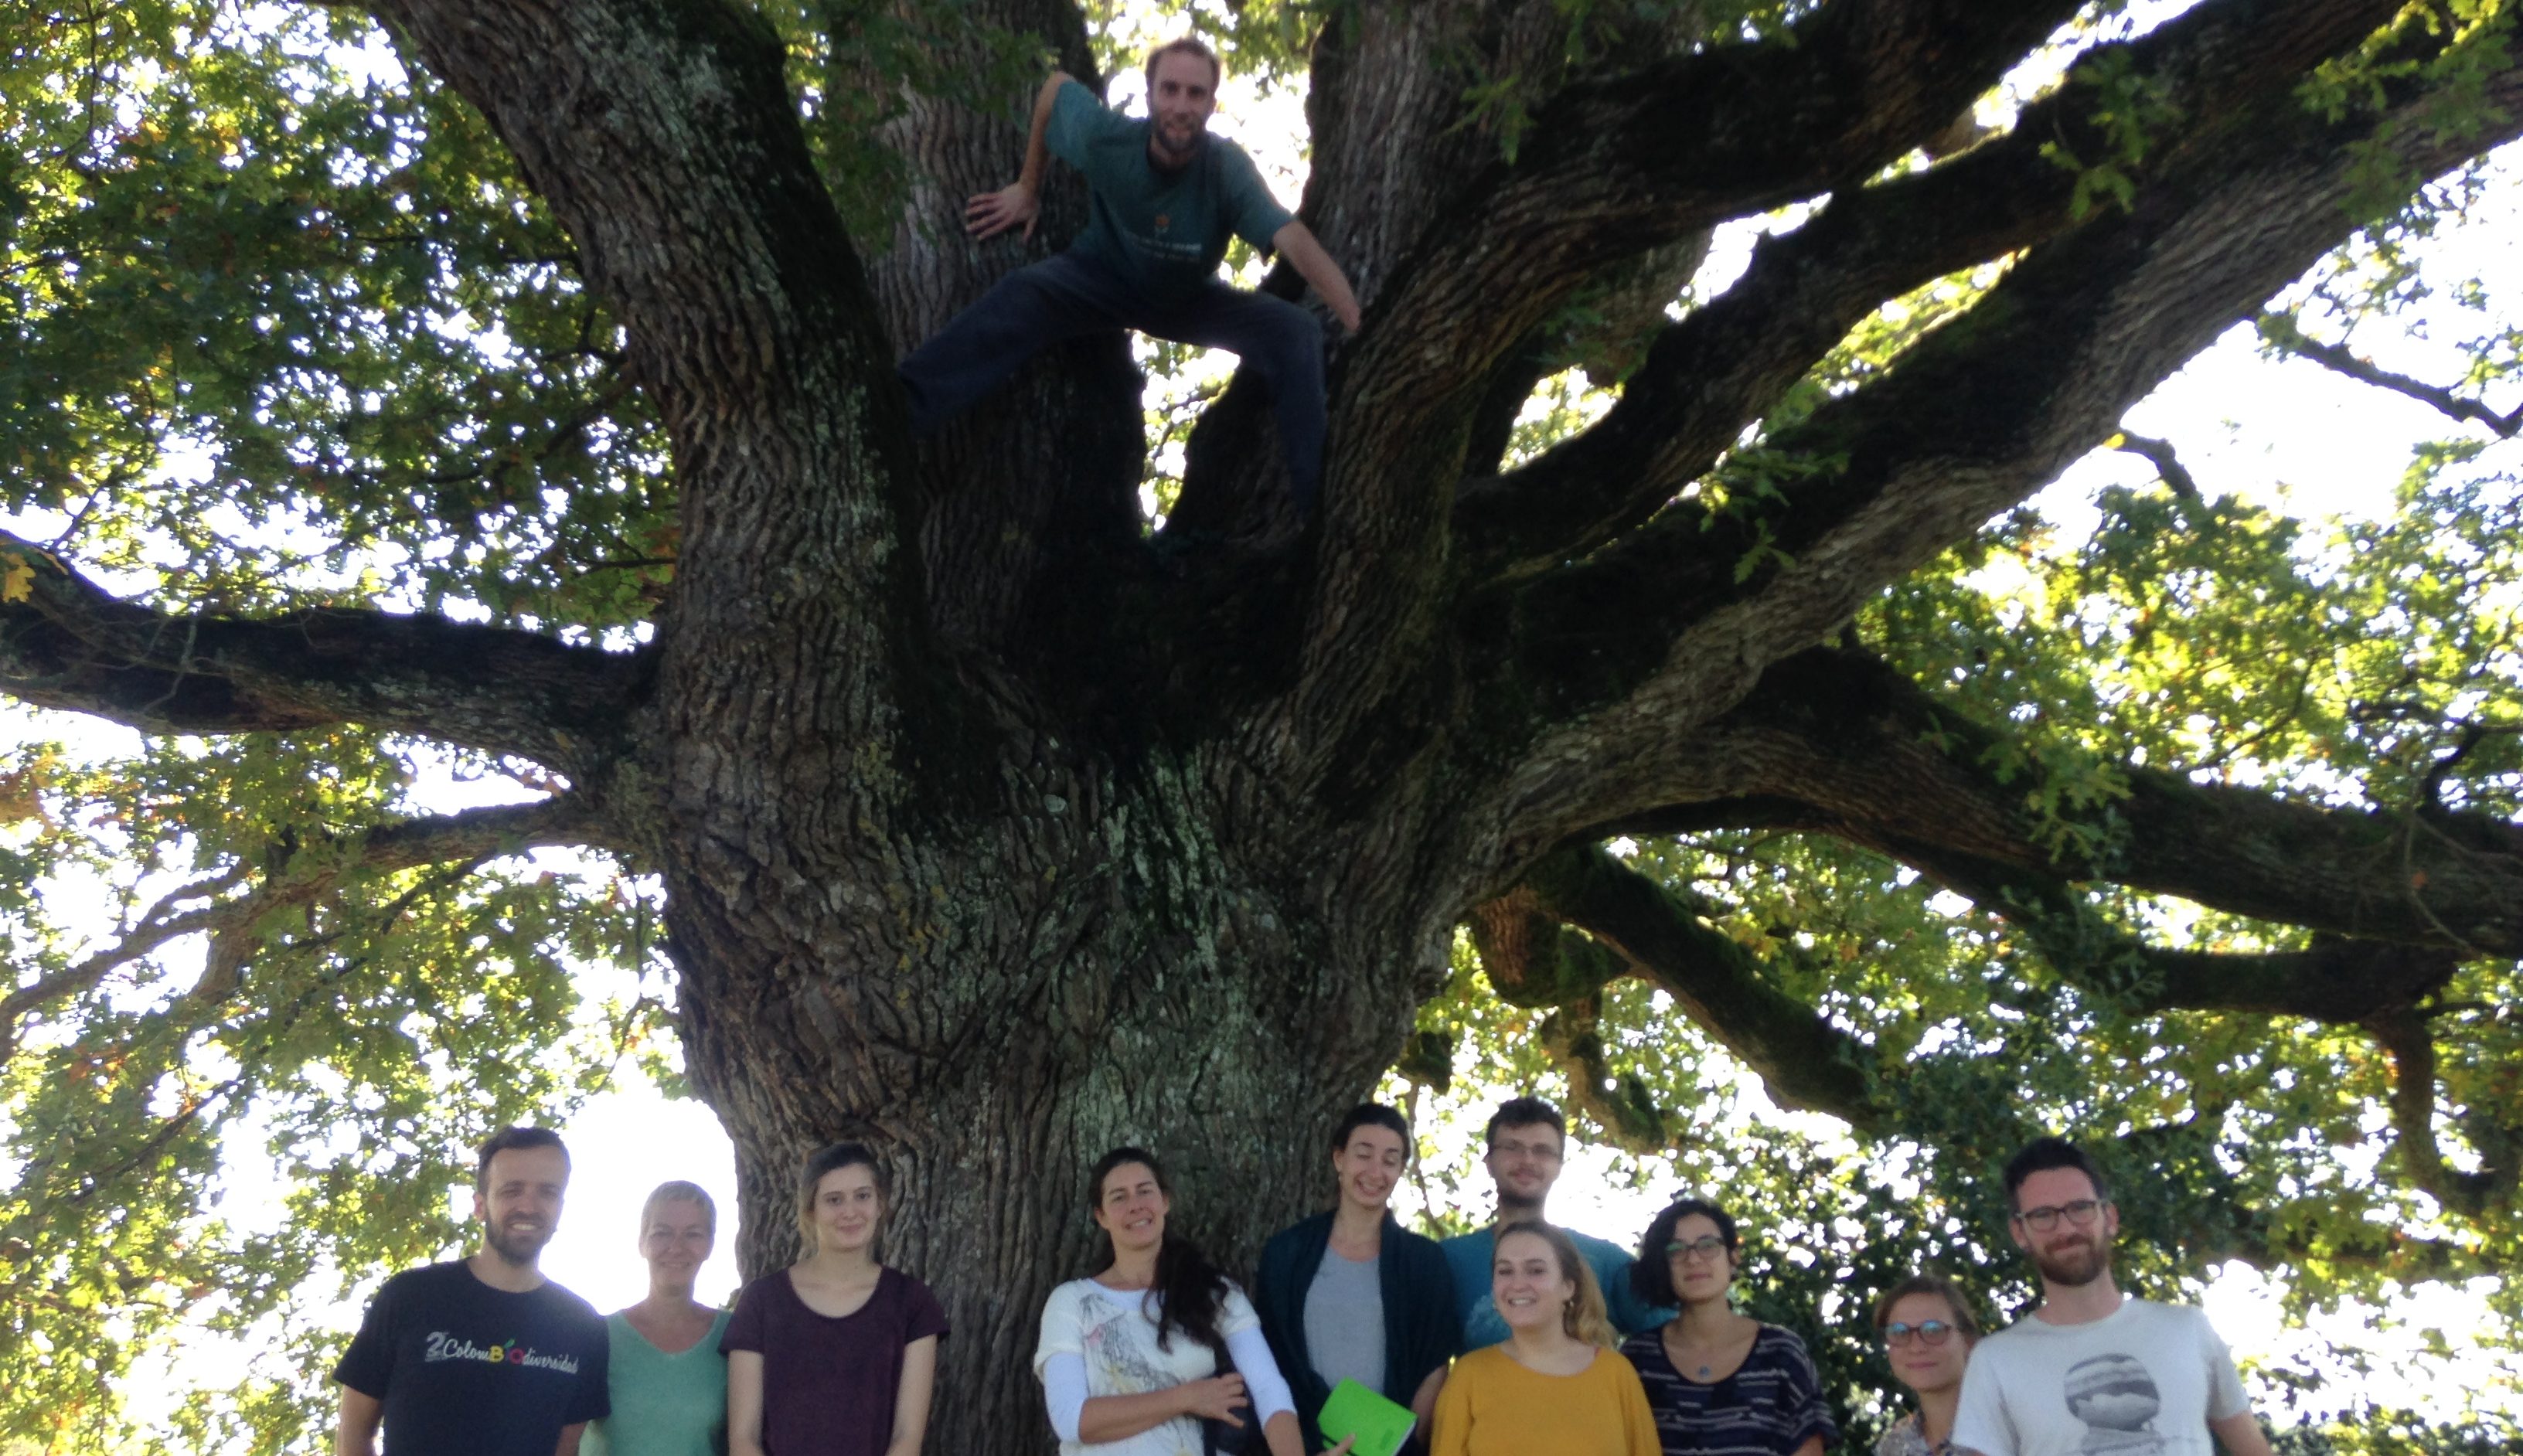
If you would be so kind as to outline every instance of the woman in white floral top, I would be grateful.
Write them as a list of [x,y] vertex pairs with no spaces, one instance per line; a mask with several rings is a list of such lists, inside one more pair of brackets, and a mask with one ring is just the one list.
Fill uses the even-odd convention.
[[[1303,1456],[1303,1435],[1293,1403],[1248,1297],[1192,1245],[1166,1230],[1170,1192],[1163,1167],[1149,1151],[1123,1147],[1104,1155],[1090,1175],[1090,1207],[1112,1249],[1102,1273],[1058,1286],[1046,1305],[1033,1363],[1063,1456],[1203,1456],[1209,1444],[1203,1422],[1257,1425],[1268,1456]],[[1346,1456],[1352,1442],[1343,1440],[1331,1456]]]
[[1884,1340],[1895,1377],[1917,1396],[1918,1411],[1887,1430],[1876,1445],[1876,1456],[1944,1456],[1950,1447],[1965,1368],[1980,1330],[1966,1297],[1952,1281],[1934,1273],[1920,1273],[1893,1285],[1877,1303],[1873,1322]]

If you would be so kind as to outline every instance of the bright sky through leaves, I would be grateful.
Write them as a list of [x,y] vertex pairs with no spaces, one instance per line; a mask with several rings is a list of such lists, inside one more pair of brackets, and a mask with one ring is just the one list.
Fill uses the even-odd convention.
[[[2171,442],[2201,490],[2315,521],[2386,518],[2414,446],[2460,432],[2426,405],[2344,379],[2306,360],[2270,360],[2248,329],[2238,329],[2126,415],[2129,432]],[[619,1089],[593,1098],[569,1124],[580,1171],[548,1270],[607,1308],[630,1300],[642,1285],[627,1224],[641,1193],[660,1178],[690,1177],[716,1190],[731,1223],[735,1204],[732,1157],[703,1108],[661,1101],[634,1061],[623,1061]],[[2385,368],[2431,381],[2457,382],[2472,365],[2464,342],[2518,323],[2511,296],[2488,296],[2477,308],[2449,289],[2392,315],[2359,322],[2353,347]],[[2432,1290],[2386,1303],[2382,1313],[2399,1325],[2445,1329],[2454,1354],[2338,1382],[2342,1392],[2387,1386],[2396,1396],[2419,1389],[2440,1413],[2454,1413],[2464,1392],[2496,1394],[2495,1356],[2462,1350],[2463,1334],[2489,1322],[2477,1297]],[[2484,194],[2460,222],[2411,247],[2429,277],[2496,280],[2523,242],[2523,154],[2510,147],[2484,170]],[[1609,1186],[1641,1178],[1635,1161],[1598,1154],[1573,1161],[1553,1209],[1569,1223],[1614,1239],[1633,1236],[1669,1183],[1660,1175],[1634,1189]],[[138,735],[73,716],[42,713],[0,705],[0,769],[24,768],[39,744],[60,744],[63,768],[108,764],[135,753]],[[1285,86],[1262,92],[1230,76],[1221,125],[1257,152],[1284,198],[1294,199],[1304,166],[1289,140],[1302,134],[1302,96]],[[1500,1088],[1464,1064],[1460,1092],[1442,1108],[1431,1101],[1432,1203],[1460,1216],[1477,1214],[1486,1181],[1471,1173],[1463,1111],[1493,1100]],[[2158,466],[2129,452],[2104,450],[2076,464],[2034,504],[2067,550],[2095,525],[2095,494],[2107,486],[2150,487]],[[413,749],[414,775],[393,792],[397,809],[437,813],[535,797],[524,783]],[[140,904],[173,877],[119,887],[106,871],[70,867],[43,887],[46,911],[71,931],[102,938],[132,889]],[[2271,1359],[2295,1347],[2261,1283],[2235,1265],[2210,1298],[2242,1354]],[[227,1219],[283,1231],[273,1184],[257,1181],[261,1135],[250,1122],[232,1130]],[[230,1382],[247,1369],[240,1343],[201,1338],[166,1357],[167,1383],[147,1371],[130,1385],[144,1393]],[[288,553],[313,544],[289,519],[251,519],[241,510],[207,522],[237,542]],[[182,551],[143,537],[120,566],[95,572],[113,590],[140,592]],[[1199,382],[1222,377],[1222,360],[1195,358],[1150,386],[1149,410],[1162,413]],[[1995,598],[2040,589],[2022,556],[1998,551],[1973,581]],[[1537,430],[1600,407],[1573,378],[1530,411]],[[1752,228],[1723,234],[1698,285],[1703,298],[1741,265]],[[590,1001],[627,1004],[659,988],[615,971],[586,971]],[[0,518],[0,526],[30,540],[52,540],[68,523],[64,513],[32,512]],[[548,851],[531,858],[528,870],[602,877],[610,871],[596,861]],[[1767,1115],[1756,1083],[1743,1083],[1745,1113],[1831,1139],[1828,1123]],[[405,568],[399,543],[382,542],[339,573]],[[162,955],[163,967],[178,984],[199,971],[202,947],[192,943]],[[2492,447],[2471,466],[2477,473],[2523,468],[2523,453],[2511,443]],[[726,1237],[703,1281],[705,1296],[733,1287]],[[2483,383],[2493,408],[2522,403],[2510,374]],[[1127,53],[1158,27],[1144,22],[1116,28],[1113,48]],[[39,817],[0,824],[0,844],[34,837]],[[178,473],[208,469],[201,452],[175,449],[167,468]],[[2309,555],[2343,550],[2317,523],[2303,541]],[[417,608],[429,591],[422,572],[394,605]],[[2151,23],[2182,6],[2131,6],[2134,20]],[[2378,1345],[2398,1358],[2417,1338],[2399,1330]],[[2353,1339],[2356,1319],[2315,1328]],[[1157,468],[1179,470],[1179,452],[1159,451]],[[370,58],[379,80],[392,84],[391,62]],[[459,615],[468,608],[459,596],[436,604]],[[1163,483],[1151,482],[1148,504],[1162,504]]]

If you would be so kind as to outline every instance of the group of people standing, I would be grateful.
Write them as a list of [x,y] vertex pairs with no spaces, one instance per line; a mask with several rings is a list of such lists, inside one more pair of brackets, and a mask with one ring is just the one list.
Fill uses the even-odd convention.
[[[1739,1229],[1718,1203],[1689,1197],[1662,1209],[1633,1251],[1556,1227],[1543,1216],[1565,1148],[1565,1121],[1547,1102],[1520,1097],[1500,1106],[1486,1132],[1500,1213],[1492,1227],[1439,1243],[1402,1228],[1389,1203],[1412,1153],[1411,1128],[1396,1108],[1364,1104],[1342,1120],[1329,1143],[1335,1204],[1268,1240],[1249,1292],[1168,1224],[1174,1197],[1160,1157],[1137,1148],[1114,1149],[1090,1170],[1087,1206],[1107,1245],[1102,1268],[1052,1291],[1031,1360],[1063,1456],[1348,1456],[1351,1438],[1320,1424],[1333,1389],[1354,1383],[1411,1412],[1410,1450],[1443,1456],[1819,1456],[1839,1439],[1808,1352],[1796,1336],[1733,1309]],[[806,1159],[797,1189],[805,1257],[743,1288],[731,1311],[701,1305],[691,1291],[717,1237],[712,1198],[690,1182],[661,1185],[642,1208],[639,1245],[652,1276],[647,1297],[606,1318],[540,1275],[536,1261],[556,1227],[570,1165],[556,1134],[510,1127],[482,1147],[475,1195],[483,1250],[388,1280],[335,1372],[343,1391],[336,1456],[372,1456],[381,1426],[389,1456],[915,1456],[924,1446],[946,1313],[925,1284],[876,1257],[888,1200],[883,1167],[865,1147],[834,1144]],[[1916,1408],[1877,1443],[1877,1456],[2210,1455],[2212,1434],[2234,1456],[2268,1456],[2229,1355],[2200,1310],[2121,1296],[2109,1272],[2118,1216],[2101,1172],[2074,1146],[2051,1137],[2027,1147],[2006,1168],[2010,1235],[2041,1274],[2043,1302],[2016,1326],[1983,1339],[1967,1292],[1931,1272],[1897,1283],[1875,1306],[1872,1323]]]

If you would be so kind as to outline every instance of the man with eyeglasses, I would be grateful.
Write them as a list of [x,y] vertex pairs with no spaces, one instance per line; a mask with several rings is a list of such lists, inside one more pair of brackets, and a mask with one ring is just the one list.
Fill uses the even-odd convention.
[[[1565,1118],[1551,1103],[1536,1097],[1518,1097],[1501,1104],[1488,1123],[1486,1164],[1497,1187],[1497,1211],[1492,1226],[1440,1243],[1449,1264],[1467,1351],[1502,1342],[1510,1333],[1491,1293],[1496,1226],[1523,1219],[1543,1220],[1545,1203],[1561,1170],[1565,1139]],[[1626,1336],[1656,1328],[1673,1317],[1675,1311],[1646,1308],[1635,1295],[1629,1274],[1633,1256],[1618,1245],[1566,1229],[1601,1287],[1611,1321]]]
[[2118,1219],[2105,1179],[2085,1153],[2065,1140],[2049,1136],[2026,1147],[2005,1168],[2012,1240],[2029,1255],[2041,1277],[2043,1299],[2032,1315],[1980,1342],[1970,1357],[1951,1445],[1974,1456],[2211,1456],[2211,1434],[2233,1456],[2269,1456],[2270,1448],[2250,1409],[2230,1354],[2200,1309],[2122,1296],[2109,1269]]

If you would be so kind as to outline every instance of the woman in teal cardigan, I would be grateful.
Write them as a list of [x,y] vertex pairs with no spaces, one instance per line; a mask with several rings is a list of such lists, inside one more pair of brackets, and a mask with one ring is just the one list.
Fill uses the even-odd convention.
[[1252,1293],[1266,1337],[1294,1395],[1309,1452],[1326,1445],[1316,1418],[1331,1388],[1347,1377],[1412,1410],[1419,1421],[1414,1444],[1424,1445],[1430,1417],[1450,1361],[1461,1348],[1452,1277],[1438,1244],[1401,1228],[1388,1203],[1412,1151],[1410,1127],[1400,1110],[1364,1103],[1343,1119],[1330,1145],[1339,1193],[1335,1207],[1274,1235],[1265,1247]]

